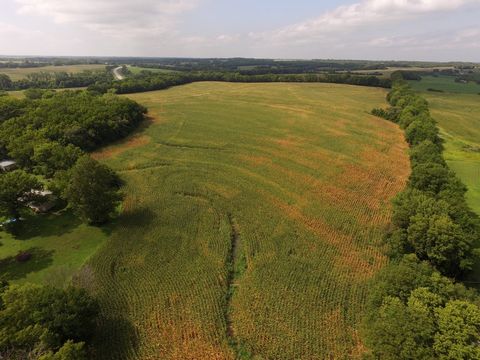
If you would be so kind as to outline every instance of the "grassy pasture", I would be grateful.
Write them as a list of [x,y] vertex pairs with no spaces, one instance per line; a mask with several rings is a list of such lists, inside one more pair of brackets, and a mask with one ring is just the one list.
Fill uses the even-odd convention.
[[476,83],[472,82],[464,83],[459,83],[455,82],[455,78],[452,76],[438,75],[440,76],[423,76],[421,81],[409,81],[410,86],[416,91],[427,92],[428,89],[433,89],[438,90],[449,93],[458,93],[473,94],[477,94],[477,102],[480,101],[480,96],[478,96],[480,92],[480,85]]
[[445,140],[445,157],[451,167],[468,187],[467,200],[470,206],[480,215],[480,100],[480,96],[472,94],[448,94],[426,93],[424,95],[430,103],[430,108],[433,116],[438,122]]
[[84,65],[70,65],[54,66],[50,66],[31,68],[0,68],[0,73],[6,74],[14,81],[23,79],[29,74],[33,73],[42,72],[47,72],[52,73],[59,72],[76,73],[81,72],[85,70],[104,70],[106,65],[88,64]]
[[104,149],[94,155],[121,173],[126,182],[128,196],[123,205],[123,212],[105,245],[92,257],[87,266],[96,275],[89,283],[102,303],[102,330],[97,337],[100,359],[233,359],[237,357],[263,359],[296,359],[357,358],[363,350],[356,332],[364,307],[368,280],[387,261],[378,245],[390,218],[390,199],[404,187],[409,171],[407,148],[401,131],[394,124],[367,114],[371,108],[384,105],[385,91],[380,89],[328,84],[254,84],[196,83],[163,91],[128,95],[149,108],[151,118],[144,128],[122,143]]
[[[70,281],[73,275],[79,270],[89,257],[97,251],[108,237],[108,230],[83,225],[70,212],[54,214],[37,217],[27,217],[16,237],[0,230],[0,279],[5,279],[11,282],[18,283],[28,282],[47,285],[48,284],[61,287]],[[20,252],[28,251],[32,256],[31,260],[24,262],[16,261],[15,256]]]

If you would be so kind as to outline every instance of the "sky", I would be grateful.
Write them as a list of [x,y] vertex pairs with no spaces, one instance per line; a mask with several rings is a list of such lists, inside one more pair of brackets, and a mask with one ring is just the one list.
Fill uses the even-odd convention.
[[0,55],[103,56],[202,57],[242,57],[296,59],[360,59],[383,60],[468,61],[480,62],[480,0],[282,0],[0,0]]

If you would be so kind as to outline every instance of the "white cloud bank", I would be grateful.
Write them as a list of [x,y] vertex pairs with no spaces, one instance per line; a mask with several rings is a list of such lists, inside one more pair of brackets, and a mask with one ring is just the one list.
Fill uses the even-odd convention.
[[407,19],[416,15],[422,15],[438,12],[446,12],[458,9],[466,5],[473,4],[480,4],[480,0],[365,0],[365,1],[344,6],[340,6],[333,10],[325,13],[317,18],[272,31],[259,34],[250,34],[252,38],[261,39],[268,39],[279,42],[298,40],[306,42],[313,41],[337,32],[346,32],[363,27],[395,21]]
[[198,5],[199,0],[15,0],[20,6],[19,10],[20,14],[39,15],[51,17],[57,24],[77,24],[92,30],[112,35],[145,34],[157,35],[173,29],[176,22],[176,17],[180,14],[193,9]]
[[[261,32],[253,30],[255,25],[246,21],[242,30],[230,33],[226,24],[212,33],[211,24],[203,23],[201,17],[195,18],[195,26],[186,22],[190,15],[208,3],[213,4],[213,0],[0,0],[14,3],[19,18],[32,19],[33,23],[22,29],[13,21],[11,25],[0,22],[0,37],[4,38],[1,52],[38,53],[89,55],[170,56],[226,57],[231,56],[293,58],[340,58],[467,59],[480,60],[478,50],[479,45],[480,23],[471,20],[474,14],[480,14],[480,0],[356,0],[356,3],[340,6],[308,20]],[[228,14],[220,13],[216,16],[236,16],[233,12]],[[262,23],[262,29],[269,22],[266,18]],[[461,21],[470,17],[469,24]]]

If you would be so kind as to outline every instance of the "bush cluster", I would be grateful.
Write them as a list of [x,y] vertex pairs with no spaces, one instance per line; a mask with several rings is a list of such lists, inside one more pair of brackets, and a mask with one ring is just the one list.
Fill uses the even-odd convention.
[[364,330],[365,340],[371,351],[370,356],[375,359],[480,359],[480,313],[478,298],[461,284],[455,283],[471,270],[477,255],[475,247],[480,236],[480,225],[478,217],[469,208],[465,199],[466,187],[448,166],[443,157],[443,147],[436,122],[431,118],[428,102],[413,91],[401,77],[396,74],[392,90],[387,97],[391,107],[387,109],[374,109],[373,114],[381,116],[398,124],[405,132],[405,137],[410,146],[411,173],[406,189],[394,198],[392,228],[386,236],[392,263],[374,279],[374,290],[371,295]]

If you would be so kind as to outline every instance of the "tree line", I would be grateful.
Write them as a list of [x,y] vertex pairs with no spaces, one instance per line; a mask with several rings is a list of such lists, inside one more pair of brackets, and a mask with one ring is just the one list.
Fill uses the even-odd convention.
[[405,132],[405,137],[410,146],[411,173],[406,189],[393,200],[392,228],[386,236],[391,263],[375,277],[367,308],[367,314],[362,331],[365,343],[370,350],[367,359],[480,359],[480,300],[476,292],[463,285],[461,281],[471,270],[478,257],[476,247],[480,238],[480,223],[478,217],[470,209],[465,200],[466,187],[448,166],[443,157],[443,147],[436,122],[431,117],[427,101],[413,91],[400,74],[391,75],[394,80],[393,87],[387,98],[391,106],[387,109],[374,109],[372,113],[397,123]]
[[390,80],[381,78],[374,76],[366,76],[346,74],[291,74],[287,75],[281,74],[243,75],[237,72],[180,72],[167,74],[163,73],[159,74],[148,71],[144,71],[138,74],[130,76],[124,80],[119,82],[115,81],[98,82],[88,87],[89,90],[104,93],[112,89],[117,93],[124,94],[165,89],[171,87],[195,82],[208,81],[253,83],[262,82],[309,82],[334,83],[364,86],[383,87],[388,88],[392,85]]
[[17,90],[23,90],[31,88],[53,89],[58,88],[67,88],[86,87],[97,82],[107,82],[113,80],[113,76],[109,68],[105,70],[86,70],[76,73],[39,71],[29,74],[23,79],[13,81],[7,74],[0,74],[0,90],[8,91]]

